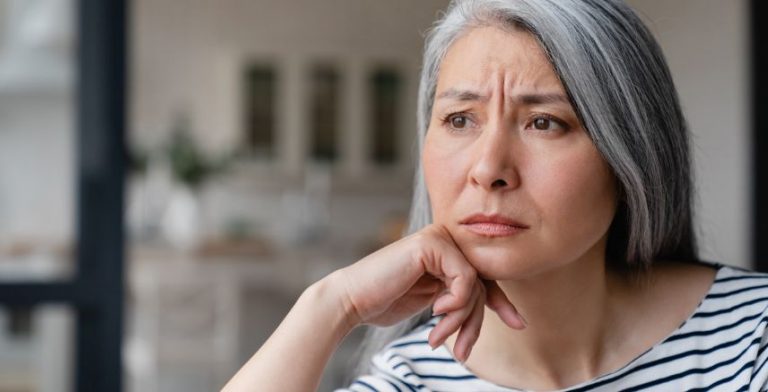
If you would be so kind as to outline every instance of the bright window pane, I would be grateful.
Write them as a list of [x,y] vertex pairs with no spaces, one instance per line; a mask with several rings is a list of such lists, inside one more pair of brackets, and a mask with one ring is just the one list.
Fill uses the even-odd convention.
[[74,106],[74,2],[63,0],[0,0],[0,281],[49,280],[70,276],[73,264],[75,187]]

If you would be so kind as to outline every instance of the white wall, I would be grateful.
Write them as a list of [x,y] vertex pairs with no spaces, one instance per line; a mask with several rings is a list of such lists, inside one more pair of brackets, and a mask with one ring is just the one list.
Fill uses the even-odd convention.
[[[365,77],[365,68],[380,63],[398,65],[406,78],[403,124],[404,143],[409,143],[415,127],[415,83],[423,40],[420,33],[430,25],[439,10],[447,4],[447,0],[391,0],[387,1],[359,0],[316,1],[310,0],[279,1],[259,0],[185,1],[155,0],[138,0],[133,2],[132,62],[133,94],[131,115],[133,139],[139,144],[158,143],[166,136],[176,112],[185,111],[191,112],[193,125],[211,150],[225,150],[238,142],[240,137],[240,92],[238,84],[243,65],[249,58],[276,64],[279,90],[278,139],[280,154],[294,173],[302,169],[300,148],[305,141],[302,135],[302,87],[310,66],[316,61],[330,61],[340,66],[347,77]],[[366,123],[359,115],[367,110],[358,99],[348,99],[351,106],[342,115],[343,132],[353,133]],[[342,160],[361,158],[345,145],[342,149]],[[343,80],[344,89],[360,80]],[[352,170],[357,165],[342,163]]]
[[[304,214],[298,206],[285,206],[292,196],[304,192],[315,168],[306,160],[308,125],[306,103],[309,93],[307,79],[314,63],[331,62],[341,69],[340,159],[333,169],[333,194],[327,202],[330,216],[327,231],[334,237],[357,243],[371,240],[379,226],[395,212],[407,213],[409,200],[416,125],[415,115],[417,82],[424,33],[448,0],[395,1],[353,0],[319,1],[225,0],[219,1],[189,0],[181,1],[161,0],[137,0],[132,3],[132,14],[130,139],[137,146],[156,146],[164,142],[178,113],[185,111],[199,140],[210,152],[225,152],[237,146],[241,139],[241,78],[245,65],[250,61],[273,63],[277,74],[276,163],[255,165],[239,164],[228,179],[204,192],[206,227],[214,232],[234,216],[250,219],[266,236],[283,243],[304,229],[296,224]],[[392,65],[401,71],[403,78],[399,142],[402,161],[393,168],[380,170],[367,161],[368,107],[366,103],[369,72],[377,65]]]
[[[140,144],[159,142],[166,135],[175,113],[181,110],[190,110],[195,127],[211,149],[225,149],[237,142],[239,135],[238,67],[246,58],[272,60],[288,80],[282,94],[282,108],[299,107],[301,77],[314,60],[335,59],[354,74],[377,60],[400,63],[411,78],[403,128],[409,143],[414,129],[415,79],[419,64],[422,39],[417,30],[427,28],[448,1],[318,1],[305,0],[288,2],[236,0],[217,1],[187,0],[182,7],[170,0],[139,0],[134,2],[133,61],[132,137]],[[698,218],[703,258],[744,266],[749,266],[749,101],[747,79],[747,4],[745,0],[629,0],[644,17],[661,43],[673,73],[692,132],[699,198]],[[304,142],[302,117],[285,110],[280,116],[281,154],[289,172],[297,174],[305,168],[300,147]],[[365,120],[358,115],[363,108],[353,98],[343,120],[348,133],[353,133]],[[343,148],[342,166],[354,170],[362,159],[347,142]]]
[[[131,116],[131,137],[143,145],[162,141],[177,111],[191,109],[194,124],[211,148],[225,148],[238,138],[236,74],[237,62],[252,56],[290,63],[298,75],[315,59],[340,58],[353,68],[370,61],[401,61],[414,78],[418,67],[422,38],[418,32],[428,27],[446,0],[398,1],[292,1],[288,2],[233,0],[219,1],[187,0],[181,8],[175,0],[138,0],[133,2]],[[700,203],[699,212],[703,257],[746,266],[749,261],[749,189],[750,177],[747,8],[746,0],[629,0],[643,14],[662,45],[676,81],[693,134]],[[71,108],[67,98],[41,98],[33,107],[23,101],[3,101],[0,122],[1,175],[0,230],[9,235],[37,236],[61,240],[70,236],[73,227],[72,126]],[[295,135],[302,122],[288,113],[284,128]],[[404,132],[412,132],[415,121],[412,110],[404,118]],[[407,108],[414,108],[415,85],[411,80]],[[300,164],[297,151],[287,151],[296,166]],[[353,118],[345,120],[358,125],[362,120]],[[24,109],[34,107],[34,114]]]
[[750,163],[750,102],[748,78],[749,64],[749,28],[748,3],[744,0],[629,0],[631,4],[643,15],[662,46],[673,74],[692,133],[696,175],[699,195],[698,218],[703,258],[751,268],[750,239],[750,182],[752,178]]

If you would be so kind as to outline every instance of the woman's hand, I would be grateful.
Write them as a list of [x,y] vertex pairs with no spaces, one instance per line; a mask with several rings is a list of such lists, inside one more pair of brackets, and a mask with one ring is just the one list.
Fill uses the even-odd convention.
[[459,334],[453,351],[458,360],[465,361],[479,334],[485,305],[495,311],[506,324],[513,328],[524,328],[524,323],[495,282],[480,280],[475,270],[460,251],[445,227],[431,225],[380,250],[345,268],[338,270],[311,286],[301,295],[292,309],[267,341],[224,387],[225,391],[249,391],[257,388],[261,391],[301,391],[316,390],[325,365],[337,346],[352,327],[364,323],[389,326],[433,304],[434,314],[446,314],[429,335],[430,346],[436,347],[444,342],[446,338],[458,330]]
[[386,247],[329,276],[338,285],[342,286],[340,292],[350,312],[348,316],[353,324],[393,325],[433,304],[433,314],[445,314],[444,318],[437,324],[430,334],[429,341],[432,348],[441,345],[450,335],[459,330],[453,353],[460,361],[465,361],[478,337],[483,318],[485,304],[496,312],[505,323],[512,328],[521,329],[526,326],[523,320],[495,282],[479,279],[476,271],[461,252],[446,229],[437,225],[431,225]]

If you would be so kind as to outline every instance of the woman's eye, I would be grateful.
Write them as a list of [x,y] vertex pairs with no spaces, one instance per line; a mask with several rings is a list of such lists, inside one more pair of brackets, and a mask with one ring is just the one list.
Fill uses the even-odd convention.
[[530,126],[539,131],[546,131],[565,130],[566,128],[560,121],[544,116],[539,116],[534,118]]
[[468,120],[466,116],[462,115],[454,115],[456,116],[452,116],[449,120],[452,127],[456,129],[463,129],[467,126]]
[[454,132],[462,132],[467,131],[475,125],[474,121],[472,119],[472,115],[463,112],[461,113],[453,113],[446,116],[442,118],[443,124],[447,127],[449,131]]
[[548,130],[551,124],[551,120],[550,120],[546,118],[539,118],[535,119],[533,124],[536,129],[541,130]]

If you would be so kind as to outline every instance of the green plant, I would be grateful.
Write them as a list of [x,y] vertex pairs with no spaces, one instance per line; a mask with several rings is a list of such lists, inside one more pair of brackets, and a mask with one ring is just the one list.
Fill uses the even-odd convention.
[[183,184],[193,190],[197,190],[204,184],[206,180],[224,170],[228,164],[228,158],[217,159],[209,159],[199,147],[188,131],[185,122],[179,122],[173,132],[165,151],[173,176],[179,183]]

